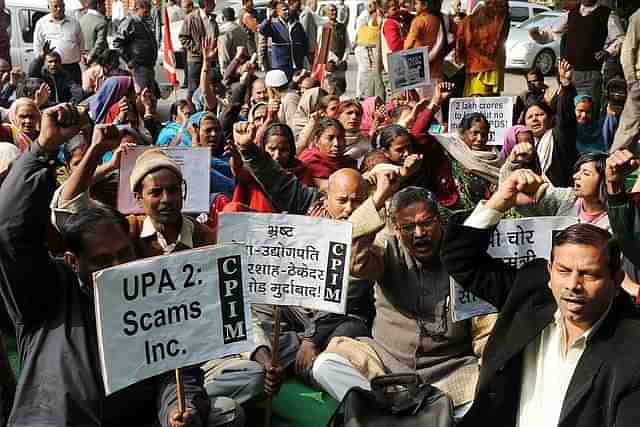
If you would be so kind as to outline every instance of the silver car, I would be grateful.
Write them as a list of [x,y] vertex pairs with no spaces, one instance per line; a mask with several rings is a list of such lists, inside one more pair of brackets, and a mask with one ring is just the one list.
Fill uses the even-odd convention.
[[544,45],[536,42],[529,36],[529,30],[535,27],[543,28],[555,25],[567,13],[562,11],[549,11],[538,14],[514,28],[511,28],[506,42],[506,68],[513,70],[528,70],[535,66],[539,68],[544,75],[551,75],[557,63],[557,60],[560,56],[560,40],[555,40],[552,42]]

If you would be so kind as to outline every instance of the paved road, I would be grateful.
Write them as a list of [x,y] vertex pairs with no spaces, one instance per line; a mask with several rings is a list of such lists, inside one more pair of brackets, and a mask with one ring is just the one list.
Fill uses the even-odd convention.
[[[517,95],[526,88],[525,76],[524,73],[507,73],[505,77],[505,95],[513,96]],[[355,58],[352,54],[349,61],[349,68],[347,72],[347,95],[352,97],[355,93],[355,89],[356,71],[357,67]],[[168,118],[169,108],[174,99],[173,95],[166,100],[162,100],[159,104],[159,111],[163,119]],[[164,73],[160,67],[157,67],[157,75],[159,81],[166,81]],[[186,90],[180,89],[177,94],[177,99],[181,99],[186,96]],[[545,78],[546,83],[553,86],[556,78]],[[182,70],[178,70],[178,78],[182,83]]]

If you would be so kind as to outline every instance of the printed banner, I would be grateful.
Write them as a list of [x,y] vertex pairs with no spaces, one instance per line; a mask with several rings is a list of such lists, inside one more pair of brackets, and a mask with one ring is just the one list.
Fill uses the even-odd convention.
[[[549,259],[552,245],[553,234],[570,226],[577,223],[577,219],[572,217],[532,217],[523,219],[507,220],[502,220],[498,225],[492,236],[488,252],[492,257],[502,259],[506,264],[519,268],[525,264],[537,258]],[[451,298],[453,317],[454,321],[461,321],[475,316],[498,312],[494,306],[474,295],[469,291],[465,290],[452,279],[451,284]]]
[[390,83],[392,92],[411,89],[431,85],[428,54],[428,47],[418,48],[403,50],[393,53],[388,56],[388,64]]
[[210,185],[211,151],[209,147],[145,147],[141,146],[133,149],[124,154],[121,162],[117,204],[118,210],[125,214],[143,214],[143,209],[138,205],[134,195],[130,189],[129,178],[134,167],[136,160],[146,149],[159,148],[171,158],[180,166],[186,185],[186,199],[183,204],[183,213],[195,213],[210,212]]
[[211,359],[252,350],[254,346],[252,337],[250,305],[246,300],[246,262],[244,246],[229,244],[179,252],[174,254],[150,258],[102,270],[94,274],[94,290],[96,318],[102,373],[107,395],[144,379],[178,368],[204,362]]
[[280,305],[292,305],[338,313],[345,313],[349,274],[349,265],[351,246],[352,225],[348,222],[296,215],[276,214],[259,214],[238,213],[238,214],[221,214],[219,225],[219,242],[244,242],[246,246],[247,262],[247,284],[249,302]]
[[475,97],[473,98],[454,98],[450,100],[448,124],[448,132],[453,133],[458,129],[463,118],[467,113],[478,112],[483,113],[487,118],[490,123],[489,145],[503,145],[506,130],[512,126],[513,120],[513,97]]

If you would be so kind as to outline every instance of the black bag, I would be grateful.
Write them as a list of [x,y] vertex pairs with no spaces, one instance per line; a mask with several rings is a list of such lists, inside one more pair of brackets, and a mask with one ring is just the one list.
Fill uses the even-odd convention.
[[453,414],[453,405],[451,399],[440,390],[428,384],[422,384],[418,375],[414,374],[391,374],[377,377],[371,380],[372,392],[356,387],[349,390],[329,421],[326,427],[450,427],[454,425]]

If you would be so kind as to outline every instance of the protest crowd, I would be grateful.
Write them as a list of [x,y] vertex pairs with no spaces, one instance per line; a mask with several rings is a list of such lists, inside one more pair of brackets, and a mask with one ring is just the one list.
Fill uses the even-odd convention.
[[[535,66],[517,77],[519,94],[505,92],[507,40],[513,29],[508,1],[368,0],[356,15],[348,0],[274,0],[265,8],[243,0],[239,10],[212,0],[113,0],[87,0],[82,11],[67,14],[64,0],[48,0],[48,12],[35,23],[32,61],[24,70],[10,53],[11,18],[0,18],[0,426],[250,426],[257,425],[408,426],[637,426],[640,420],[640,10],[634,1],[581,0],[559,5],[563,15],[554,25],[528,29],[529,44],[560,43],[560,55],[549,79]],[[248,247],[250,255],[305,260],[298,265],[250,263],[242,280],[245,294],[299,295],[300,304],[277,305],[264,298],[247,303],[251,341],[245,350],[145,377],[132,368],[127,386],[115,390],[108,372],[102,286],[123,289],[125,300],[136,301],[169,288],[177,294],[174,274],[164,270],[120,283],[102,283],[97,271],[230,242],[229,223],[266,218],[280,213],[278,226],[269,226],[270,246]],[[127,311],[122,320],[128,340],[174,326],[186,331],[202,319],[208,306],[175,297],[175,306],[146,312]],[[160,347],[144,342],[147,363],[179,354],[171,345]],[[325,226],[299,228],[303,224],[347,224],[348,242],[341,246]],[[293,250],[285,243],[300,231],[314,235],[319,243]],[[326,290],[299,286],[301,277],[326,281]],[[184,77],[178,82],[175,40],[182,46]],[[195,267],[187,265],[184,288],[197,287]],[[221,328],[213,324],[195,333],[205,342]],[[315,421],[281,424],[276,421],[310,414]],[[322,305],[322,295],[332,295],[342,310]],[[123,358],[134,358],[132,349],[123,344],[116,350]],[[327,262],[320,242],[332,241]],[[286,284],[259,282],[266,275]],[[168,118],[158,106],[171,102]],[[548,235],[546,248],[532,244]],[[216,268],[231,275],[226,261]],[[315,268],[319,256],[328,268]]]

